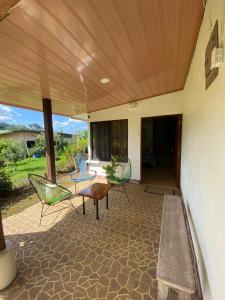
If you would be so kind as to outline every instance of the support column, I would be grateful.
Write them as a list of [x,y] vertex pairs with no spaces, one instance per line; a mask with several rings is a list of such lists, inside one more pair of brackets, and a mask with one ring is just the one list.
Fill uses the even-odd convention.
[[2,219],[1,216],[1,211],[0,213],[0,251],[6,248],[5,239],[3,229]]
[[53,129],[52,122],[52,111],[51,100],[49,99],[43,99],[42,101],[43,105],[44,121],[45,131],[46,149],[47,167],[47,171],[48,179],[54,182],[56,182],[56,175],[55,162],[54,143]]

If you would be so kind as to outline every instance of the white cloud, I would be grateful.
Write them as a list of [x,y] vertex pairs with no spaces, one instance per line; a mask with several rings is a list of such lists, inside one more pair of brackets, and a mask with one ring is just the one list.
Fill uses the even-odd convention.
[[55,129],[59,128],[62,129],[68,127],[75,127],[73,126],[77,123],[82,123],[82,121],[73,119],[71,118],[69,118],[65,121],[59,121],[57,120],[53,121],[53,125]]
[[19,114],[13,109],[12,108],[5,105],[0,104],[0,122],[14,122],[16,117],[21,117],[21,115]]
[[82,123],[83,121],[70,118],[69,117],[68,122],[73,123]]
[[58,121],[54,121],[53,124],[54,127],[62,127],[60,128],[68,127],[70,125],[69,122],[65,121],[66,122]]

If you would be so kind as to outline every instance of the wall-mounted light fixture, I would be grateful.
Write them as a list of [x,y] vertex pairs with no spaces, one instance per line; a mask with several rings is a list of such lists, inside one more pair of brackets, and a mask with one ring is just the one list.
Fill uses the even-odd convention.
[[217,48],[215,47],[212,52],[211,55],[211,71],[214,68],[218,68],[222,66],[224,58],[224,49],[223,47]]
[[128,103],[128,108],[130,111],[135,110],[138,108],[138,102],[134,101],[136,102],[132,102]]

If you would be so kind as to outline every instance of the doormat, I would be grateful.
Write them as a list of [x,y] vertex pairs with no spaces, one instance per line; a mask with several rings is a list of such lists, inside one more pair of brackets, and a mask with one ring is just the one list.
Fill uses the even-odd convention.
[[146,186],[144,191],[148,193],[163,195],[167,194],[170,195],[179,195],[179,191],[175,189],[159,187],[147,185],[148,186]]

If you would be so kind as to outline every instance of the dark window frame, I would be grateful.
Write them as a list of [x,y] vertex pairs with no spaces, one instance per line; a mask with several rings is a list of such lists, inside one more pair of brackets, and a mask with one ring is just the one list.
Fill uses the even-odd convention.
[[[126,159],[128,158],[128,119],[120,119],[116,120],[112,120],[102,121],[91,122],[90,125],[90,135],[91,155],[91,159],[95,160],[104,161],[109,161],[112,155],[119,154],[117,155],[121,156]],[[100,155],[96,154],[95,152],[99,150],[95,149],[94,148],[94,128],[95,124],[99,124],[102,125],[103,132],[105,130],[107,137],[107,143],[106,147]],[[125,135],[123,139],[125,142],[125,147],[121,148],[118,153],[113,153],[113,148],[116,146],[113,146],[113,140],[112,138],[113,132],[119,140],[121,137],[118,137],[118,130],[115,134],[115,131],[114,131],[116,126],[112,126],[117,124],[117,125],[121,126],[121,123],[124,123],[125,126],[124,131],[125,131]],[[101,130],[99,125],[99,128],[96,130]],[[103,159],[104,153],[105,155],[105,159]],[[102,144],[104,144],[104,141],[101,141]]]

